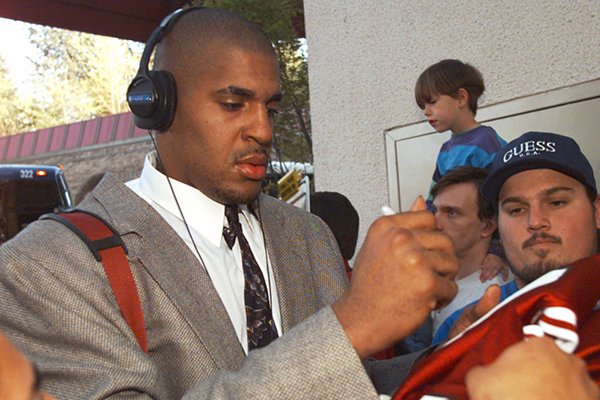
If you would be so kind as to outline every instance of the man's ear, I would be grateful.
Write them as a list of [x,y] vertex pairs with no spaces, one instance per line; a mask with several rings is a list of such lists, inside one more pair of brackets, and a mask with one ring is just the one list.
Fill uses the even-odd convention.
[[456,99],[457,99],[459,103],[459,107],[463,107],[468,106],[469,96],[469,94],[467,90],[463,88],[459,88],[456,94]]
[[497,228],[497,222],[496,218],[488,218],[490,219],[485,219],[481,222],[484,224],[483,228],[481,232],[481,236],[484,238],[490,237],[496,230]]
[[595,200],[593,204],[595,212],[594,214],[595,218],[595,222],[597,230],[598,229],[600,229],[600,195],[597,195]]

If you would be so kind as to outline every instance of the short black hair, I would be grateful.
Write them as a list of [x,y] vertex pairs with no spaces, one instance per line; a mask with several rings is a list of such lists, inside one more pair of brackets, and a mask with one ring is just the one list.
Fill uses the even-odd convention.
[[330,228],[339,246],[342,255],[347,261],[354,256],[358,236],[359,224],[359,216],[356,210],[348,198],[341,194],[336,192],[316,192],[310,196],[310,211],[321,218]]
[[232,48],[237,48],[253,52],[267,54],[277,58],[273,44],[259,26],[236,13],[226,9],[206,7],[192,10],[181,16],[168,35],[158,44],[156,48],[154,69],[171,71],[179,84],[184,79],[194,79],[194,73],[199,65],[211,59],[215,52],[225,52]]

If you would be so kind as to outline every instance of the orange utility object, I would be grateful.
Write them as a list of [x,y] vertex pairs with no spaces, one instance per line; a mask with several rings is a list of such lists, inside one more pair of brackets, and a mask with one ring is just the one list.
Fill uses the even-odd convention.
[[57,214],[45,214],[40,219],[50,219],[61,223],[70,229],[81,238],[91,251],[97,260],[102,264],[121,312],[137,339],[140,346],[144,352],[148,352],[146,329],[141,304],[131,269],[127,257],[127,249],[120,236],[109,223],[94,213],[77,209],[73,209]]

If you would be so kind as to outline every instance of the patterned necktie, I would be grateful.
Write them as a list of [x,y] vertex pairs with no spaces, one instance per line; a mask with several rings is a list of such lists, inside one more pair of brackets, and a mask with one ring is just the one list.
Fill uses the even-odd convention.
[[278,333],[274,324],[264,277],[253,255],[247,240],[242,231],[238,216],[238,209],[237,205],[225,205],[225,213],[229,227],[223,227],[223,237],[231,250],[237,237],[240,246],[242,257],[243,270],[245,281],[244,300],[245,298],[245,308],[247,319],[247,331],[249,351],[253,349],[265,346],[278,337]]

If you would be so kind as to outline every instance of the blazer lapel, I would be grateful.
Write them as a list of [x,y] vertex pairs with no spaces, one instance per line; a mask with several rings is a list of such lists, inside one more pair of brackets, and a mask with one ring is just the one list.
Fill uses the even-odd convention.
[[290,223],[283,207],[276,203],[279,201],[261,194],[258,208],[266,240],[266,244],[276,283],[282,321],[283,334],[292,327],[304,320],[317,311],[316,298],[309,259],[306,253],[306,248],[299,243],[297,233],[290,228]]
[[[105,208],[110,216],[110,221],[122,235],[129,247],[129,257],[137,257],[147,271],[162,289],[164,293],[173,303],[194,331],[206,349],[212,356],[219,368],[239,368],[245,356],[229,317],[206,270],[179,236],[153,208],[113,177],[109,176],[94,190],[93,195]],[[115,205],[114,198],[123,199]]]

